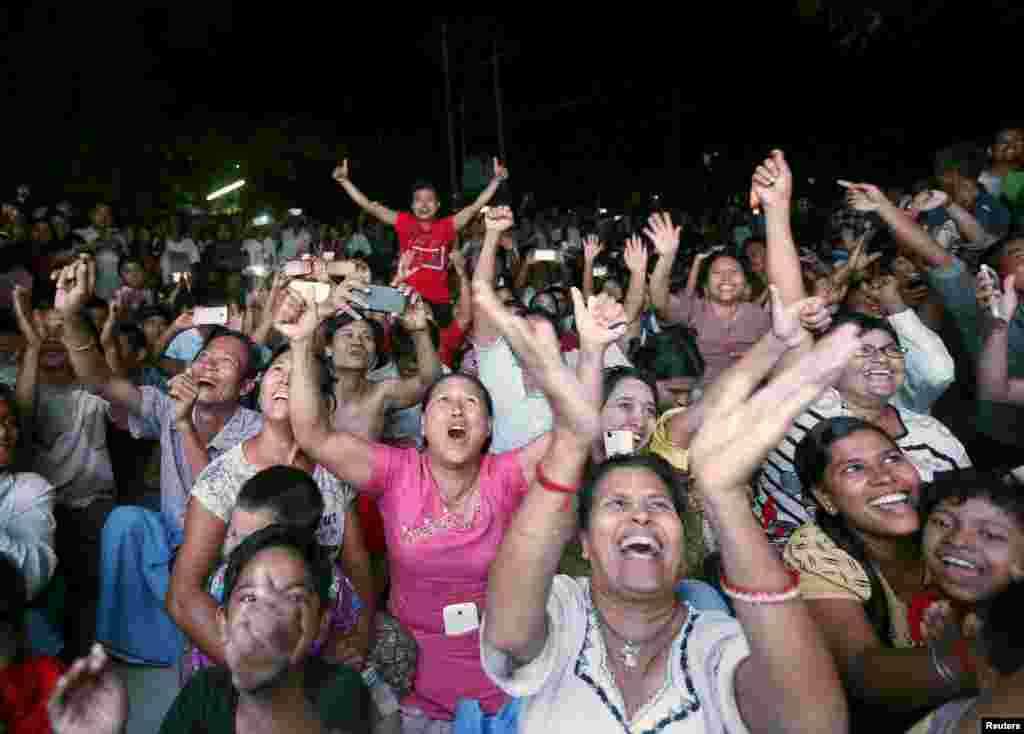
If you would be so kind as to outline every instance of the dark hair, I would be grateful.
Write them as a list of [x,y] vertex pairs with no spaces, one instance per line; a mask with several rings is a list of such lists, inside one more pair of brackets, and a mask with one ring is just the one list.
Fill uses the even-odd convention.
[[[811,488],[821,483],[830,460],[830,449],[834,443],[860,431],[870,431],[882,436],[898,449],[898,444],[882,429],[859,418],[848,416],[837,416],[819,422],[808,431],[797,445],[794,454],[793,464],[802,486],[805,500],[814,500]],[[846,523],[842,514],[831,515],[818,508],[814,512],[815,522],[838,547],[849,555],[862,567],[870,582],[871,596],[864,606],[869,620],[882,643],[891,647],[890,621],[887,598],[878,573],[869,558],[863,541]]]
[[845,324],[853,323],[860,327],[862,335],[874,330],[880,330],[890,335],[896,344],[900,344],[899,336],[895,329],[887,320],[874,317],[841,308],[833,317],[824,334],[828,334]]
[[683,323],[662,329],[659,333],[649,335],[646,342],[635,355],[633,361],[635,366],[654,375],[657,380],[665,380],[677,377],[701,378],[705,370],[705,362],[700,352],[694,332]]
[[161,317],[170,323],[174,320],[168,314],[165,309],[159,306],[147,306],[141,307],[135,311],[134,319],[135,323],[141,326],[148,320],[155,317]]
[[116,325],[115,330],[115,334],[119,336],[124,336],[133,352],[148,348],[148,344],[144,333],[142,329],[137,323],[131,322],[123,322]]
[[421,407],[425,411],[429,403],[436,388],[443,383],[448,380],[456,378],[466,380],[476,385],[484,397],[484,401],[488,417],[493,419],[494,413],[494,406],[492,398],[488,389],[479,378],[472,374],[457,372],[444,374],[437,378],[427,389],[422,400]]
[[89,309],[98,308],[109,309],[109,302],[97,296],[93,296],[84,306],[84,309],[88,310]]
[[681,518],[687,507],[686,491],[679,482],[675,470],[666,460],[655,454],[619,454],[599,464],[588,467],[588,473],[578,493],[578,514],[580,531],[588,531],[590,517],[599,485],[609,473],[618,469],[644,469],[658,477],[668,490],[677,513]]
[[333,578],[333,569],[324,552],[315,539],[297,529],[275,524],[262,529],[252,534],[236,547],[229,557],[224,579],[224,594],[222,603],[225,608],[229,606],[232,593],[242,572],[248,563],[262,551],[273,548],[286,548],[291,550],[304,562],[311,587],[319,594],[323,606],[327,603]]
[[237,498],[237,507],[251,511],[269,511],[273,513],[275,524],[295,529],[311,537],[315,536],[324,511],[324,499],[316,483],[307,472],[290,466],[278,465],[260,471],[244,483]]
[[0,553],[0,630],[10,632],[13,637],[13,654],[15,661],[20,660],[24,653],[25,639],[24,621],[25,611],[28,603],[26,579],[15,561],[5,554]]
[[1020,623],[1021,609],[1024,609],[1024,582],[1015,581],[993,598],[982,615],[983,621],[980,634],[981,647],[986,659],[993,668],[1003,676],[1012,675],[1024,668],[1024,627]]
[[753,281],[746,258],[734,252],[730,249],[718,252],[709,257],[701,264],[697,284],[698,290],[703,294],[706,289],[712,267],[717,260],[725,258],[733,260],[739,265],[745,281],[748,285],[753,286]]
[[129,256],[121,259],[118,265],[118,273],[122,275],[124,267],[129,264],[137,264],[145,273],[145,266],[141,259],[133,256]]
[[425,180],[417,180],[412,186],[409,198],[414,199],[417,192],[421,190],[428,190],[432,191],[437,199],[440,200],[440,196],[436,187],[432,183]]
[[0,383],[0,400],[7,403],[11,413],[17,421],[19,430],[14,459],[11,465],[1,468],[0,471],[8,471],[14,473],[27,466],[31,463],[30,448],[28,441],[28,432],[24,430],[24,425],[20,408],[14,388],[4,383]]
[[652,374],[644,370],[635,367],[617,366],[604,369],[602,377],[602,392],[601,405],[602,409],[620,381],[627,379],[637,379],[649,387],[656,402],[658,394],[656,380]]
[[[320,352],[315,355],[315,363],[317,370],[316,380],[321,396],[327,398],[331,405],[332,414],[336,408],[336,398],[334,394],[335,377],[324,353]],[[268,370],[279,357],[291,350],[291,343],[287,340],[276,348],[267,362],[264,369]],[[257,388],[256,399],[259,395],[258,391],[263,388],[261,383]]]
[[942,502],[949,501],[957,505],[962,504],[970,499],[982,499],[1014,517],[1019,527],[1024,531],[1024,487],[1011,477],[1005,478],[994,472],[986,471],[970,467],[936,474],[932,481],[922,486],[919,514],[922,526]]
[[243,333],[217,324],[210,332],[196,356],[197,359],[209,346],[215,339],[226,337],[234,338],[241,342],[246,349],[247,357],[247,366],[242,378],[247,380],[256,377],[261,368],[262,356],[259,348],[250,337]]
[[[384,348],[384,329],[376,320],[368,318],[360,319],[368,324],[373,332],[377,361],[370,369],[376,369],[385,365],[391,360],[391,353]],[[333,316],[324,321],[323,327],[325,339],[330,342],[338,330],[358,320],[346,313],[342,313]]]

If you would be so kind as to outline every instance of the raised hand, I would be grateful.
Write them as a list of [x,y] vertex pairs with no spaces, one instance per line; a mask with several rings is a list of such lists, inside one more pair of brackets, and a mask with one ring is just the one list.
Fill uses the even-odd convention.
[[706,500],[736,496],[747,497],[746,485],[769,451],[779,445],[792,423],[823,391],[837,380],[846,364],[860,345],[856,325],[844,325],[820,341],[790,367],[761,389],[757,389],[771,367],[751,368],[758,360],[749,353],[721,376],[706,394],[703,423],[690,445],[691,472],[698,488]]
[[405,309],[399,317],[399,320],[405,330],[410,333],[427,329],[430,318],[430,314],[422,298],[416,293],[410,293],[408,298]]
[[830,319],[823,297],[815,296],[803,299],[787,306],[784,305],[775,285],[769,285],[772,320],[772,333],[788,348],[795,348],[810,338],[804,322],[813,324],[818,331],[828,326]]
[[31,303],[31,291],[16,283],[13,290],[13,299],[15,314],[18,326],[25,339],[28,349],[41,347],[45,337],[36,324]]
[[670,214],[666,213],[653,213],[648,220],[648,227],[644,229],[644,233],[652,242],[657,253],[661,256],[673,257],[678,250],[682,226],[673,226]]
[[646,247],[640,237],[635,235],[628,238],[626,242],[623,258],[626,266],[631,273],[646,274],[648,262],[648,252]]
[[883,206],[890,203],[884,193],[876,185],[865,183],[856,183],[840,180],[839,185],[847,189],[846,201],[849,206],[856,211],[867,212],[877,211]]
[[298,606],[293,602],[266,594],[261,594],[246,607],[246,613],[236,612],[237,619],[228,622],[224,643],[226,662],[234,674],[244,676],[251,670],[265,669],[269,663],[282,663],[290,660],[295,651],[293,647],[303,636],[303,619]]
[[604,251],[605,247],[604,243],[600,241],[596,234],[587,236],[584,240],[584,245],[583,249],[584,259],[587,262],[593,263],[600,254]]
[[575,287],[571,291],[574,306],[575,322],[582,349],[602,349],[623,336],[628,326],[625,321],[625,313],[621,304],[605,294],[590,297],[585,305],[581,292]]
[[494,178],[500,181],[506,181],[509,177],[509,173],[507,168],[496,156],[493,160],[493,164]]
[[947,205],[949,201],[949,196],[944,191],[938,190],[927,190],[920,192],[913,197],[910,208],[915,211],[922,212],[930,211]]
[[84,308],[85,304],[95,296],[95,283],[96,279],[95,262],[91,256],[83,254],[74,262],[51,276],[57,283],[57,293],[54,307],[64,315],[74,315],[78,313]]
[[75,661],[67,673],[60,678],[48,704],[49,719],[54,734],[118,734],[123,731],[128,715],[128,696],[124,684],[113,670],[107,655],[99,644],[95,644],[89,655]]
[[175,402],[175,424],[186,423],[191,424],[193,408],[198,398],[199,390],[198,383],[193,373],[193,368],[191,367],[170,380],[168,384],[168,394]]
[[1018,298],[1015,287],[1015,275],[1010,275],[1005,279],[1003,292],[1000,293],[998,281],[992,272],[983,266],[976,278],[976,298],[979,305],[988,315],[1008,322],[1017,310]]
[[750,194],[751,209],[784,209],[788,211],[793,191],[793,176],[782,152],[776,149],[756,168],[752,178]]
[[464,254],[461,250],[453,249],[449,256],[449,263],[460,279],[464,279],[467,277],[466,266],[466,259]]
[[486,229],[491,231],[504,232],[514,226],[514,218],[511,210],[508,206],[490,207],[484,216],[485,225]]
[[334,170],[332,175],[333,179],[339,183],[349,180],[349,173],[348,160],[344,159]]

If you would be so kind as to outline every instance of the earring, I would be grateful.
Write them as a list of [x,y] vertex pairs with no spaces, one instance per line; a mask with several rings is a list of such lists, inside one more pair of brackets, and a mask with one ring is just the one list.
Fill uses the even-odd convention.
[[822,506],[826,513],[830,515],[833,515],[837,514],[837,510],[831,502],[823,501]]

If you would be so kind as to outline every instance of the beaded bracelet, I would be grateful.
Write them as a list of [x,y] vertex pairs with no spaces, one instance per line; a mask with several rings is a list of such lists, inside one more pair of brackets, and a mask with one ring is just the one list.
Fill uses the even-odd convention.
[[742,588],[734,586],[730,583],[724,573],[720,577],[721,590],[727,596],[736,600],[754,604],[774,604],[790,601],[800,596],[799,581],[799,575],[793,571],[788,570],[791,580],[790,584],[782,590],[777,592]]

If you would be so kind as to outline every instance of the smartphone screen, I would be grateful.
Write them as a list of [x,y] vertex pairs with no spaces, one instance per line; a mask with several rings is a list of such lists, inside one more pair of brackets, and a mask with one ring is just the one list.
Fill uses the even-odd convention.
[[219,307],[198,307],[194,310],[193,317],[193,322],[195,326],[210,325],[223,325],[227,324],[228,318],[228,309],[226,305]]
[[534,253],[534,262],[554,262],[558,260],[558,251],[545,249],[543,250],[536,250]]
[[308,275],[312,273],[313,264],[312,261],[306,260],[295,260],[285,263],[284,274],[288,276],[299,276]]
[[404,311],[406,303],[406,298],[400,291],[394,288],[370,285],[368,289],[369,291],[366,295],[366,301],[368,310],[372,311],[393,313],[398,314]]

